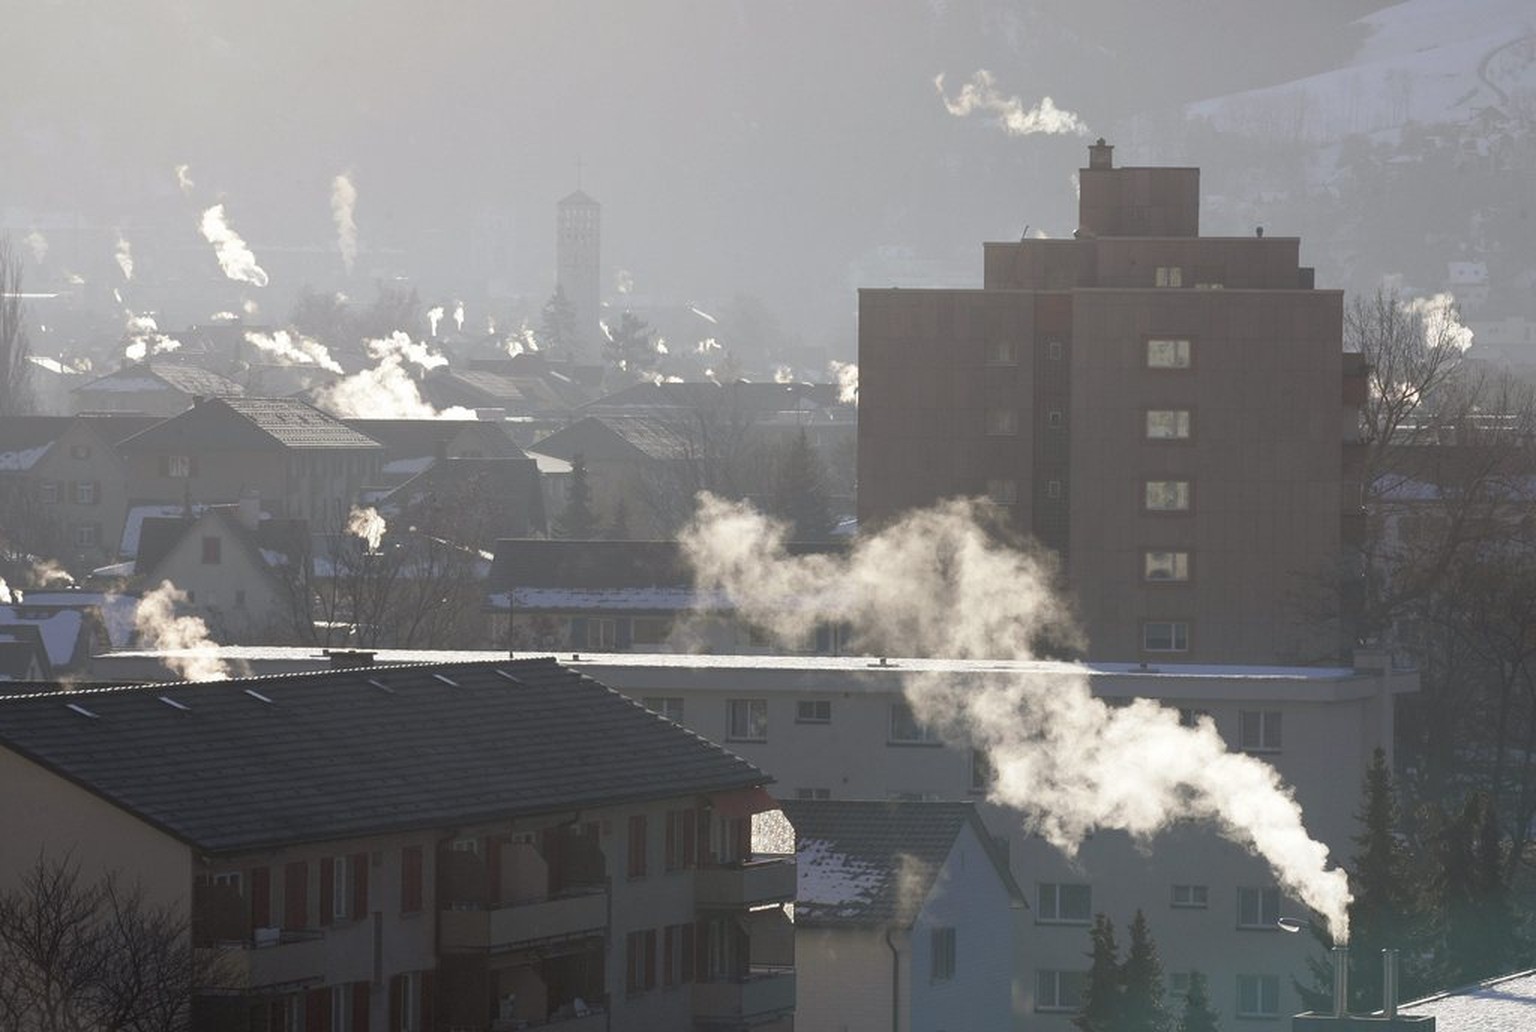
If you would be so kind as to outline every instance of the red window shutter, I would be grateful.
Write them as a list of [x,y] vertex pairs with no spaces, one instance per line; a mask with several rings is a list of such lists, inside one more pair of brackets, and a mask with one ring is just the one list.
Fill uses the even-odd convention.
[[333,923],[334,907],[334,858],[326,857],[320,861],[319,910],[319,926],[328,927]]
[[368,885],[369,855],[365,853],[356,853],[351,856],[352,891],[351,916],[355,921],[366,917],[368,909]]
[[685,810],[682,816],[682,866],[686,869],[690,869],[696,866],[698,838],[696,814],[695,810]]
[[[421,846],[409,846],[402,850],[401,912],[413,913],[422,910],[423,880],[423,851]],[[391,1022],[391,1029],[398,1029],[398,1023]]]
[[370,1026],[370,988],[368,982],[353,982],[352,989],[352,1001],[351,1032],[369,1032]]
[[301,930],[309,927],[308,918],[308,882],[307,863],[301,861],[286,864],[284,874],[284,927],[291,930]]
[[388,1032],[397,1032],[402,1026],[403,1015],[402,1010],[403,1006],[402,998],[406,976],[400,975],[391,976],[388,1009]]
[[307,991],[305,999],[305,1032],[331,1032],[329,1027],[331,1010],[330,1005],[331,990],[327,987]]
[[686,984],[694,981],[696,968],[696,930],[694,924],[690,923],[679,926],[680,947],[681,982]]
[[250,921],[253,928],[270,926],[271,919],[270,869],[266,866],[259,866],[251,869],[249,873],[250,893]]
[[435,1032],[435,971],[424,971],[420,977],[420,1026],[421,1032]]
[[709,944],[709,926],[707,921],[700,921],[695,924],[694,944],[695,948],[695,977],[702,982],[708,980],[710,973],[708,948]]
[[675,965],[676,935],[677,926],[669,925],[664,928],[662,947],[662,985],[669,988],[676,984],[677,976]]
[[644,978],[644,985],[647,990],[654,989],[656,984],[656,958],[657,938],[655,929],[648,929],[644,934],[645,967]]

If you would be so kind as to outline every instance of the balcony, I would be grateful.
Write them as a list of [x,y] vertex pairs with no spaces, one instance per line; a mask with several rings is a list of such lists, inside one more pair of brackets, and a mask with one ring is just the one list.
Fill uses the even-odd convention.
[[763,856],[738,865],[701,867],[696,873],[695,892],[696,905],[703,908],[741,908],[794,900],[797,888],[796,862],[792,856]]
[[440,916],[440,941],[443,950],[503,952],[537,942],[555,940],[602,932],[608,925],[608,900],[606,888],[597,887],[584,892],[573,893],[556,898],[480,908],[444,910]]
[[695,984],[693,991],[693,1015],[702,1024],[718,1023],[730,1025],[770,1020],[794,1011],[796,999],[796,980],[793,968],[753,966],[744,977],[728,980],[702,981]]
[[323,981],[326,970],[326,943],[324,933],[305,931],[279,931],[275,929],[257,929],[255,939],[243,942],[216,942],[209,948],[216,967],[213,977],[221,986],[233,989],[253,990],[283,986],[296,986]]
[[603,1009],[590,1009],[581,1016],[556,1014],[543,1021],[531,1021],[515,1019],[493,1020],[490,1027],[491,1032],[509,1032],[534,1029],[549,1029],[553,1032],[608,1032],[608,1014]]

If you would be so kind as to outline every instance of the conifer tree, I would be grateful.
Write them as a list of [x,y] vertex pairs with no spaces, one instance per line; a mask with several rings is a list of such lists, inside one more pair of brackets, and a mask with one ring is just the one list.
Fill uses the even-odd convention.
[[1118,1028],[1124,1032],[1170,1032],[1173,1023],[1165,1005],[1162,967],[1143,912],[1138,909],[1131,924],[1127,957],[1121,968],[1121,987],[1123,1019]]
[[589,541],[596,535],[597,521],[593,508],[591,491],[583,455],[577,453],[572,460],[572,467],[565,508],[556,522],[555,537]]
[[1376,748],[1365,776],[1362,807],[1357,816],[1361,828],[1354,840],[1356,845],[1350,887],[1354,898],[1349,907],[1351,959],[1350,985],[1352,1009],[1370,1011],[1380,1006],[1382,986],[1381,949],[1395,948],[1406,953],[1412,945],[1414,908],[1409,865],[1398,834],[1399,813],[1392,778],[1383,749]]
[[1496,814],[1486,795],[1479,793],[1469,796],[1456,816],[1444,822],[1435,838],[1436,874],[1429,894],[1436,918],[1437,980],[1448,986],[1464,985],[1514,968],[1520,951],[1503,872],[1503,845]]
[[1091,947],[1089,955],[1091,964],[1083,991],[1082,1006],[1073,1023],[1080,1032],[1118,1032],[1124,1015],[1122,989],[1122,977],[1112,922],[1103,913],[1096,915],[1090,934]]
[[770,499],[771,512],[790,523],[792,541],[823,541],[828,539],[834,526],[823,467],[803,427],[782,453],[776,466]]
[[1198,971],[1192,971],[1182,1013],[1177,1028],[1177,1032],[1219,1032],[1217,1015],[1210,1002],[1205,976]]

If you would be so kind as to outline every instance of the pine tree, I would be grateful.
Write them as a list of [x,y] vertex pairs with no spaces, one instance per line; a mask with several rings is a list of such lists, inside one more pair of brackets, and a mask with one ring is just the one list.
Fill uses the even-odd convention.
[[592,504],[592,496],[583,454],[576,454],[572,460],[572,469],[567,491],[566,507],[557,520],[554,533],[556,537],[580,540],[590,540],[596,535],[597,523]]
[[1411,945],[1413,907],[1409,866],[1398,836],[1399,813],[1389,767],[1383,750],[1377,747],[1365,776],[1362,807],[1357,816],[1361,828],[1354,840],[1356,846],[1350,887],[1354,897],[1349,908],[1351,958],[1351,1008],[1372,1011],[1380,1005],[1382,986],[1381,949],[1393,947],[1406,952]]
[[806,431],[802,428],[784,450],[776,464],[769,505],[770,512],[790,523],[792,541],[824,541],[828,539],[834,526],[824,471],[820,460],[810,443]]
[[1519,949],[1503,873],[1503,847],[1496,814],[1485,794],[1470,795],[1454,818],[1444,821],[1436,837],[1436,872],[1431,891],[1436,920],[1437,978],[1447,986],[1467,984],[1502,972],[1514,966]]
[[1177,1032],[1219,1032],[1218,1017],[1210,1002],[1205,976],[1198,971],[1192,971],[1182,1013],[1177,1028]]
[[1083,991],[1082,1008],[1072,1022],[1082,1032],[1118,1032],[1124,1016],[1121,973],[1112,922],[1103,913],[1096,915],[1090,934],[1091,948],[1089,955],[1091,964]]
[[1143,912],[1137,909],[1131,925],[1127,957],[1121,968],[1121,984],[1123,1020],[1117,1028],[1125,1032],[1171,1032],[1172,1020],[1165,1006],[1162,967]]

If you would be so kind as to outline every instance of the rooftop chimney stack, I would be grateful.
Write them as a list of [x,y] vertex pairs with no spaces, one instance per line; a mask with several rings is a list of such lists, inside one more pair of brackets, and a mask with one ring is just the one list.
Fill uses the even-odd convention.
[[1392,1019],[1397,1016],[1398,995],[1397,988],[1398,967],[1397,962],[1397,950],[1388,948],[1382,950],[1383,968],[1383,1011],[1386,1018]]
[[1107,144],[1104,138],[1100,137],[1089,148],[1089,169],[1113,169],[1113,145]]
[[1341,1018],[1347,1014],[1348,1004],[1348,946],[1337,945],[1332,948],[1334,1005],[1333,1011],[1334,1017]]

